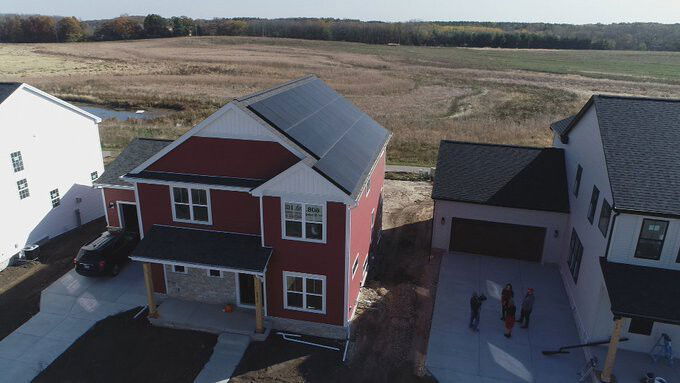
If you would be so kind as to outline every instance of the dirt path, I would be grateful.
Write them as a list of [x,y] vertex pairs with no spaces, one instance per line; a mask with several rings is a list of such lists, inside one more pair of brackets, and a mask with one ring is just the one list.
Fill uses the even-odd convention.
[[0,272],[0,286],[5,286],[0,292],[0,340],[8,335],[38,312],[41,291],[68,271],[73,267],[72,261],[81,246],[98,235],[105,230],[106,223],[103,218],[89,223],[42,246],[39,261],[19,266],[11,266]]

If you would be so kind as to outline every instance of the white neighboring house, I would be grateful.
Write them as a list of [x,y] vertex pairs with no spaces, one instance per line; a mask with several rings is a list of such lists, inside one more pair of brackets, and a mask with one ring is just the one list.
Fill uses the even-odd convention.
[[566,290],[572,303],[581,338],[585,342],[607,339],[612,335],[615,323],[622,323],[621,336],[629,338],[620,348],[648,353],[663,333],[667,334],[676,342],[680,340],[680,150],[680,100],[655,99],[596,95],[576,115],[551,125],[554,135],[553,148],[528,148],[442,141],[433,193],[435,203],[432,248],[498,256],[559,264]]
[[5,268],[13,257],[17,256],[25,246],[46,241],[104,215],[100,192],[92,187],[93,180],[97,179],[104,171],[98,128],[99,118],[27,84],[19,83],[0,83],[0,179],[0,211],[4,212],[0,220],[0,270]]

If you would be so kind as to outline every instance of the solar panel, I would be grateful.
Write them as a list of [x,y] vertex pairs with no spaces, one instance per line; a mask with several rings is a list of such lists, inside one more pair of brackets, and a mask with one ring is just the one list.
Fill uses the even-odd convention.
[[372,165],[389,136],[389,132],[318,78],[300,85],[254,102],[247,107],[270,123],[319,159],[315,168],[330,178],[349,194],[358,193]]

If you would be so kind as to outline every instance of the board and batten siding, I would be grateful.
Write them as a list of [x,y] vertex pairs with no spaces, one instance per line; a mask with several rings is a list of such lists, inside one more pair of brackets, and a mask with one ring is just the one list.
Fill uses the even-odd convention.
[[[558,263],[565,252],[565,245],[568,249],[569,234],[567,230],[568,214],[564,213],[521,209],[443,200],[435,200],[432,242],[432,248],[449,251],[450,241],[455,239],[451,237],[451,231],[452,217],[530,226],[546,228],[546,232],[542,257],[542,263]],[[441,223],[444,217],[444,224]]]
[[[92,187],[91,173],[96,171],[100,176],[104,170],[97,123],[92,119],[26,88],[20,88],[0,104],[0,116],[3,138],[0,142],[0,210],[4,212],[1,224],[3,231],[0,241],[0,269],[6,267],[10,258],[18,253],[23,247],[48,237],[53,238],[77,227],[79,222],[83,224],[103,216],[104,212],[100,191]],[[15,173],[11,164],[10,153],[21,151],[25,170]],[[27,199],[19,199],[17,181],[27,179],[30,195]],[[49,192],[58,188],[61,201],[60,206],[53,209]],[[81,215],[78,221],[76,210]]]

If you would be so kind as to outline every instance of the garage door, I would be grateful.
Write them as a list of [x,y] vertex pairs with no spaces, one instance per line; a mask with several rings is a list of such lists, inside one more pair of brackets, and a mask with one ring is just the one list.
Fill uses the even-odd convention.
[[454,217],[452,223],[450,250],[455,251],[531,261],[537,262],[541,260],[546,228],[485,221],[456,218]]

